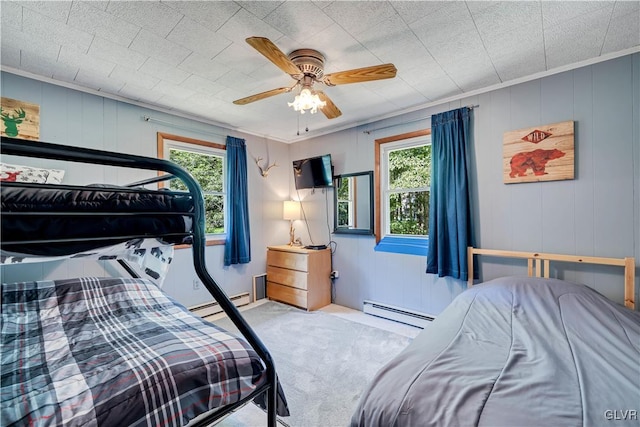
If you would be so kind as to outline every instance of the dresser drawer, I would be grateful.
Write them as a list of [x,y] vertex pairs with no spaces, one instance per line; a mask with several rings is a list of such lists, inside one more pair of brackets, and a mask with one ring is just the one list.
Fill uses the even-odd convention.
[[308,277],[308,273],[301,271],[293,270],[272,266],[267,266],[267,275],[268,281],[276,282],[276,283],[300,289],[307,290]]
[[283,302],[303,308],[307,308],[307,291],[302,290],[279,284],[271,281],[267,281],[267,298]]
[[269,250],[267,253],[267,265],[272,266],[301,271],[308,271],[308,254],[287,252],[274,250]]

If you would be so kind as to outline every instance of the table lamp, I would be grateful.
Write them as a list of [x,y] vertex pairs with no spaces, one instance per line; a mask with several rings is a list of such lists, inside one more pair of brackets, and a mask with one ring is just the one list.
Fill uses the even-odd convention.
[[293,220],[300,220],[300,202],[296,201],[284,201],[283,208],[283,219],[290,221],[290,237],[289,246],[293,246],[295,243],[295,230],[293,226]]

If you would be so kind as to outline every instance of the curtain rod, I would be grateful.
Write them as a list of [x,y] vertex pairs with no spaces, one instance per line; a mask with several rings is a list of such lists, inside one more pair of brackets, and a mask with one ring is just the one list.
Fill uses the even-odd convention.
[[[429,119],[433,116],[430,115],[425,117],[412,120],[404,122],[386,126],[367,130],[364,130],[363,133],[369,134],[376,131],[389,128],[403,125],[420,121]],[[472,110],[479,107],[479,105],[468,105],[466,107]]]
[[226,141],[226,135],[223,135],[207,131],[203,131],[185,126],[179,125],[166,121],[159,119],[154,118],[144,115],[142,117],[144,121],[167,125],[177,129],[180,129],[192,132],[219,137],[224,141]]

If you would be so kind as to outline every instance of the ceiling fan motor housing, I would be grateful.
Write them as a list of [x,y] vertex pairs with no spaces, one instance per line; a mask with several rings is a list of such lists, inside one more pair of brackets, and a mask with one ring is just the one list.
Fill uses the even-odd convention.
[[324,74],[324,65],[325,57],[319,52],[312,49],[298,49],[291,52],[288,57],[301,71],[305,75],[311,76],[315,79],[320,79]]

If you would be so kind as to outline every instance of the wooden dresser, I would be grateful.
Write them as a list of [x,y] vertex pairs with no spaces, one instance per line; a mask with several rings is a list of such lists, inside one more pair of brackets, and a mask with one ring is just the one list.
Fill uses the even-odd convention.
[[331,303],[331,254],[330,249],[318,250],[312,250],[294,246],[283,245],[281,246],[269,246],[267,254],[267,279],[266,292],[268,298],[293,305],[308,310],[315,310]]

